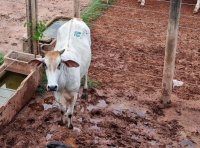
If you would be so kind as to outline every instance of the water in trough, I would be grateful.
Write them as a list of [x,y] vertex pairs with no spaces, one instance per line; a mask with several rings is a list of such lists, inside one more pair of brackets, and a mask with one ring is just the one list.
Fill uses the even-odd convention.
[[44,32],[43,31],[44,36],[49,37],[56,39],[57,37],[57,32],[60,27],[65,23],[70,20],[64,19],[60,19],[54,22],[48,27],[47,28]]
[[20,85],[22,81],[26,78],[26,75],[21,74],[8,71],[0,78],[0,105],[4,104],[15,92]]

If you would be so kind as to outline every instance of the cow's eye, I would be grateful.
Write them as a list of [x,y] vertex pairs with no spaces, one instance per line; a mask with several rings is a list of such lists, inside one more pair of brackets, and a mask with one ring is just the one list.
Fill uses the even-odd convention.
[[61,65],[61,64],[60,62],[57,68],[60,69]]

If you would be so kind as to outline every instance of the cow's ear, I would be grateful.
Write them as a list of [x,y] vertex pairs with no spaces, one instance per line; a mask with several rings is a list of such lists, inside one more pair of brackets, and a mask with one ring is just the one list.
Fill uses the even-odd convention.
[[35,66],[39,66],[44,60],[44,58],[38,58],[34,59],[28,62],[29,65]]
[[79,64],[76,62],[72,60],[68,60],[66,61],[61,61],[68,67],[79,67]]
[[62,50],[58,52],[60,52],[60,55],[64,53],[65,49]]

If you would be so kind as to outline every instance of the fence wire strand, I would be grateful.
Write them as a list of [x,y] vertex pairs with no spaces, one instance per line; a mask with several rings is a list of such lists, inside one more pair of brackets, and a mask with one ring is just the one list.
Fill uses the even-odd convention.
[[[123,21],[121,20],[130,21],[127,23],[137,22],[149,24],[154,24],[159,25],[165,27],[167,27],[167,21],[166,19],[166,24],[152,21],[145,21],[140,19],[134,18],[135,19],[123,17],[122,19],[122,17],[118,17],[104,14],[100,14],[99,12],[99,14],[95,13],[88,13],[86,14],[97,15],[101,17],[106,17],[116,20],[118,20]],[[182,25],[179,25],[179,28],[189,29],[195,31],[200,31],[199,27],[198,29],[196,28],[186,27]]]
[[[162,12],[158,11],[154,11],[141,8],[134,8],[130,7],[126,6],[128,7],[122,6],[120,6],[112,4],[111,5],[109,4],[95,3],[98,5],[105,5],[109,7],[119,8],[132,10],[141,11],[152,13],[162,14],[163,15],[167,15],[168,17],[169,13],[168,12],[164,12],[160,11]],[[181,16],[190,18],[199,19],[200,19],[200,17],[191,16],[185,15],[182,14]]]
[[[107,28],[111,30],[119,30],[124,31],[133,32],[141,34],[144,34],[152,36],[152,35],[157,36],[163,37],[166,38],[166,36],[164,36],[161,34],[159,34],[151,32],[144,31],[132,29],[121,28],[113,26],[108,26],[110,25],[105,26],[104,24],[104,26],[93,23],[92,24],[88,24],[88,25],[93,26],[100,28]],[[191,39],[188,40],[199,43],[199,40]]]

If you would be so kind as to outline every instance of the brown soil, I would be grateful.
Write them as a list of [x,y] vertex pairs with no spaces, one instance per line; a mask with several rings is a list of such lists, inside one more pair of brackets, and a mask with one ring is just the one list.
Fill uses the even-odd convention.
[[[102,82],[101,87],[90,89],[88,101],[79,98],[76,103],[73,121],[75,127],[72,131],[63,126],[59,126],[60,114],[55,101],[51,93],[46,93],[44,97],[37,96],[32,98],[31,102],[25,106],[12,122],[0,131],[0,147],[33,148],[42,148],[50,141],[61,141],[69,145],[76,147],[97,147],[102,148],[107,147],[111,148],[124,147],[131,148],[136,147],[140,148],[153,147],[169,148],[174,147],[200,147],[200,118],[198,118],[200,113],[199,73],[200,69],[199,64],[199,25],[200,21],[199,14],[193,16],[192,13],[194,6],[182,5],[182,14],[180,23],[180,27],[175,75],[175,79],[183,81],[185,85],[174,88],[171,103],[168,107],[164,107],[160,102],[160,96],[162,77],[162,71],[167,27],[168,11],[169,3],[152,0],[147,0],[145,8],[141,8],[136,0],[118,0],[113,4],[121,7],[110,7],[106,10],[104,15],[100,16],[91,26],[92,38],[92,47],[93,57],[89,72],[90,77],[98,80]],[[188,0],[182,2],[194,4],[196,1]],[[139,9],[127,9],[130,7]],[[156,11],[165,13],[156,13]],[[80,96],[82,91],[80,90]]]

